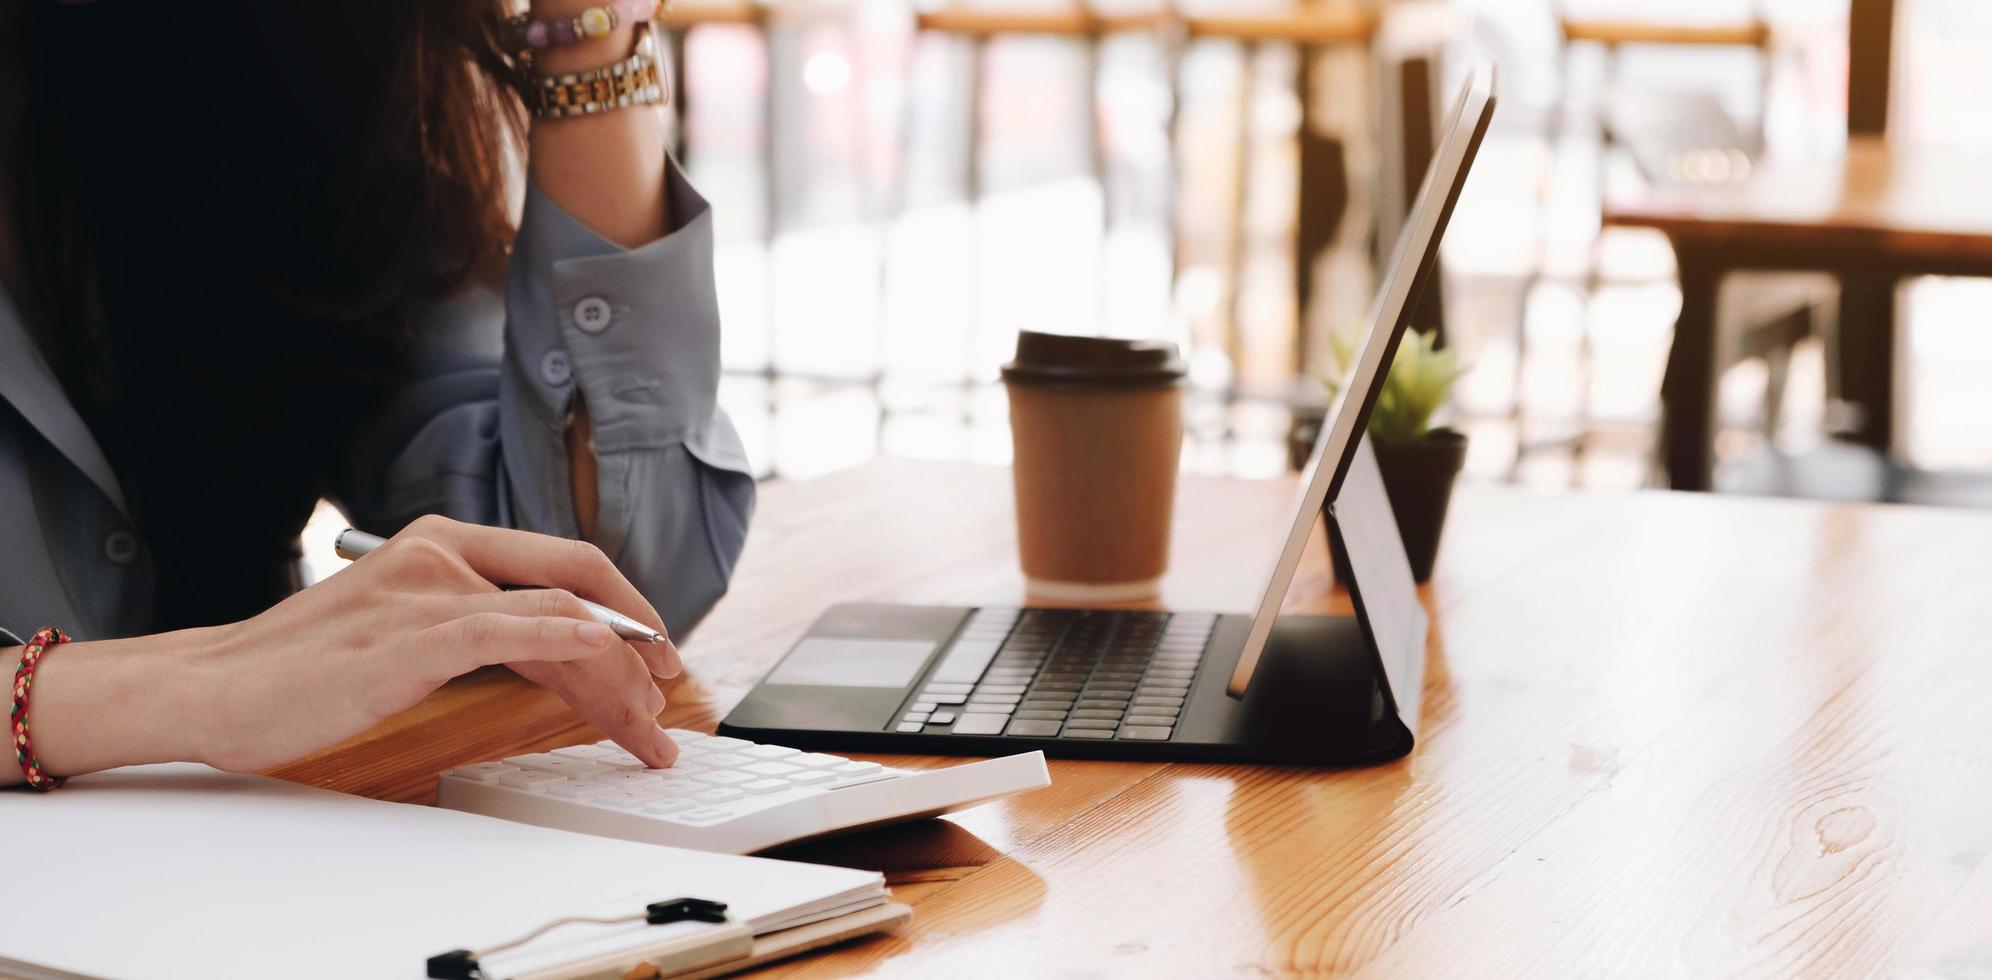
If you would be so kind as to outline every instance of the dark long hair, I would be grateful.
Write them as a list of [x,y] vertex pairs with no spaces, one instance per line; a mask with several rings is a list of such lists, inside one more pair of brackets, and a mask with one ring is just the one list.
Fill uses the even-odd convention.
[[392,390],[417,310],[455,286],[499,275],[511,235],[506,166],[523,130],[523,110],[504,82],[510,69],[498,39],[502,0],[353,0],[335,5],[268,0],[210,2],[0,0],[13,8],[14,41],[0,36],[0,63],[16,61],[15,124],[1,139],[25,275],[18,299],[39,343],[116,467],[157,569],[159,628],[227,621],[256,613],[288,590],[297,535],[347,442]]

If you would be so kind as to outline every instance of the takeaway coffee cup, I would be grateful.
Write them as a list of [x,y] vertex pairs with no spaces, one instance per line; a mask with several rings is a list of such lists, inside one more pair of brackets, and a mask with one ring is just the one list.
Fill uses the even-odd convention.
[[1014,449],[1013,475],[1021,564],[1031,596],[1057,601],[1108,602],[1155,597],[1167,565],[1174,495],[1182,441],[1182,384],[1187,371],[1173,344],[1025,332],[1019,334],[1015,358],[1001,369],[1009,400]]

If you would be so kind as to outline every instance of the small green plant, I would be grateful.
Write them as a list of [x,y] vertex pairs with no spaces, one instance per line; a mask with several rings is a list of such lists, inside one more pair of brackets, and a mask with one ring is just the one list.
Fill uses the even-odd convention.
[[[1431,429],[1431,417],[1446,403],[1454,383],[1462,374],[1456,350],[1435,348],[1436,332],[1407,331],[1382,386],[1368,428],[1370,436],[1382,445],[1406,445],[1422,439]],[[1336,358],[1344,373],[1355,356],[1356,334],[1338,332],[1330,338]],[[1339,390],[1341,377],[1329,380],[1330,392]]]

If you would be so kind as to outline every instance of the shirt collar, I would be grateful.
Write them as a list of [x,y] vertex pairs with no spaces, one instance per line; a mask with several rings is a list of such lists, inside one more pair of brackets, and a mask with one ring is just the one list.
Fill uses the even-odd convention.
[[23,418],[100,489],[119,510],[128,514],[120,483],[102,449],[75,408],[31,336],[5,287],[0,285],[0,366],[0,399],[9,403]]

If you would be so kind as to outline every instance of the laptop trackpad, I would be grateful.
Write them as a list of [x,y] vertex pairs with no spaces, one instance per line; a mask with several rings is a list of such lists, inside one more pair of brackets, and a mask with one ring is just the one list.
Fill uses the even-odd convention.
[[896,639],[859,639],[810,637],[801,641],[766,679],[764,683],[782,685],[904,689],[915,678],[937,645],[927,641]]

